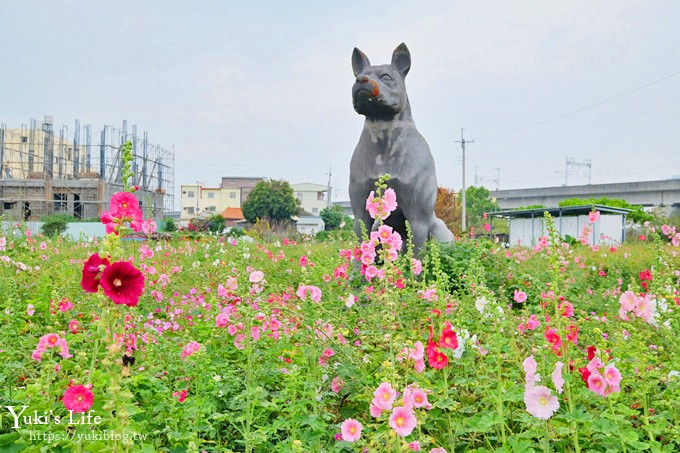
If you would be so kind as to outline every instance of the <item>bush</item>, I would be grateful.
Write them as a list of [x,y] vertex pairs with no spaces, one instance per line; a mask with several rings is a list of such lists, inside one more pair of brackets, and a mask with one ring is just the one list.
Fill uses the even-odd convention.
[[73,217],[65,215],[52,215],[42,218],[43,224],[41,228],[41,233],[46,236],[53,238],[58,236],[62,234],[67,228],[67,223],[75,220]]
[[177,231],[178,228],[176,223],[174,219],[173,218],[168,216],[163,219],[164,224],[163,225],[162,231],[167,232],[172,232]]

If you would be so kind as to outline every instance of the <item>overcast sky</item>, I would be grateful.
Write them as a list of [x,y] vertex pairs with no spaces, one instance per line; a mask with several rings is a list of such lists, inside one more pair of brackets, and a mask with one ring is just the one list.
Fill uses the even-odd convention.
[[[494,0],[484,1],[173,1],[65,1],[0,0],[0,121],[11,128],[53,114],[56,129],[67,123],[71,131],[76,118],[98,130],[105,124],[122,125],[123,118],[149,132],[150,141],[176,150],[175,185],[200,181],[215,188],[223,176],[259,176],[326,185],[332,167],[333,201],[347,199],[349,162],[363,125],[363,118],[353,111],[351,54],[355,45],[367,54],[373,64],[389,63],[393,49],[404,41],[412,53],[412,66],[406,82],[415,122],[431,148],[436,162],[439,185],[459,189],[462,184],[460,129],[464,127],[467,145],[467,185],[479,182],[494,190],[499,168],[501,189],[564,185],[566,157],[592,161],[592,184],[662,179],[680,175],[680,1],[641,1]],[[589,183],[584,170],[568,175],[568,185]]]

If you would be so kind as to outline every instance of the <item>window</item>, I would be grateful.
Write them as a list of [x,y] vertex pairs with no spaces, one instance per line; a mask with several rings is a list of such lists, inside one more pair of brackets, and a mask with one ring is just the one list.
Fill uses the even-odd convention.
[[318,192],[317,195],[317,200],[324,200],[324,192]]
[[54,206],[54,210],[57,211],[65,211],[67,207],[67,194],[63,193],[53,193]]
[[208,192],[208,198],[210,199],[214,199],[215,197],[215,193],[213,192]]
[[189,198],[194,198],[195,196],[195,195],[194,191],[188,191],[187,196]]
[[303,196],[304,194],[300,192],[298,192],[296,196],[297,196],[298,199],[302,200],[303,198]]
[[208,206],[205,210],[209,212],[215,212],[216,210],[216,206]]
[[314,207],[313,209],[312,207],[312,212],[313,214],[317,214],[318,212],[318,208]]
[[193,215],[194,213],[194,207],[189,207],[187,208],[188,214],[189,214]]
[[236,198],[236,194],[235,192],[231,192],[230,195],[230,199],[234,199]]

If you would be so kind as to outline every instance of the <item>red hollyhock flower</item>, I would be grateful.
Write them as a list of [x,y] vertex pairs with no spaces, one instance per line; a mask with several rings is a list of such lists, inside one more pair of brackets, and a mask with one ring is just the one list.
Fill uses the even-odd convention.
[[586,348],[587,353],[587,357],[589,361],[593,359],[597,350],[597,348],[593,345],[591,345]]
[[110,263],[107,258],[102,259],[96,252],[88,258],[83,267],[82,272],[81,287],[87,292],[97,292],[100,284],[100,275],[104,269],[110,265]]
[[94,398],[93,394],[90,389],[82,385],[76,385],[74,386],[70,386],[65,392],[63,398],[63,402],[67,410],[79,413],[86,412],[92,406]]
[[440,346],[443,348],[458,349],[458,343],[457,334],[453,331],[450,323],[446,322],[439,341]]
[[437,369],[441,369],[445,367],[448,363],[448,358],[441,350],[439,344],[438,344],[432,340],[433,336],[432,328],[429,326],[430,335],[426,349],[426,354],[428,358],[428,364],[433,368]]
[[105,294],[116,304],[123,304],[129,306],[136,306],[140,296],[144,290],[144,277],[142,273],[129,262],[122,261],[111,264],[103,271],[101,277],[101,285]]

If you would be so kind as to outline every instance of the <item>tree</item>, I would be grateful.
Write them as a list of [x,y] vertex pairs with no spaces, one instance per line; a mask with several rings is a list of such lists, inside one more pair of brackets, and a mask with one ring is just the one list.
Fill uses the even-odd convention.
[[475,227],[476,231],[481,231],[481,227],[489,221],[484,218],[484,214],[496,211],[498,210],[498,205],[496,201],[491,199],[489,190],[482,186],[479,187],[471,186],[466,189],[466,224]]
[[267,181],[260,181],[257,185],[250,193],[247,199],[242,205],[242,211],[245,218],[249,223],[254,223],[259,219],[271,222],[286,222],[290,221],[291,217],[298,214],[299,210],[299,201],[295,197],[292,189],[287,181],[279,180],[271,180]]
[[320,216],[324,222],[325,226],[325,230],[331,230],[338,229],[343,221],[345,220],[344,210],[341,206],[337,205],[333,205],[320,211]]
[[558,203],[558,207],[578,206],[597,205],[621,208],[633,210],[627,215],[627,219],[632,222],[640,224],[646,221],[651,221],[655,218],[652,214],[645,212],[643,207],[639,205],[632,205],[623,199],[610,199],[606,197],[583,199],[576,198],[568,199]]
[[438,187],[435,208],[435,215],[444,222],[449,229],[456,235],[459,236],[461,231],[461,205],[457,194],[454,190],[441,187]]

